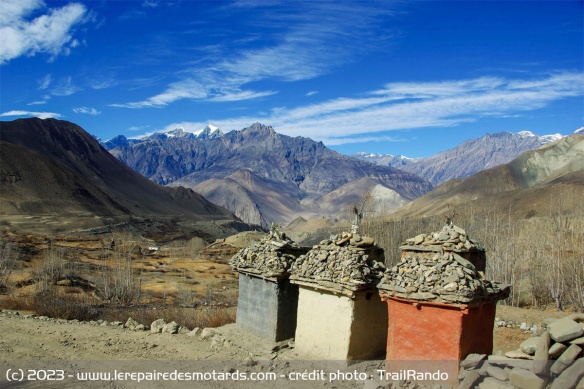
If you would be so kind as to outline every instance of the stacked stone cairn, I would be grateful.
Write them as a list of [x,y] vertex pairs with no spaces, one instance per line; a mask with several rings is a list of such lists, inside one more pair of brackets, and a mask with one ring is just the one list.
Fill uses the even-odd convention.
[[375,245],[374,238],[360,235],[355,225],[351,233],[343,233],[339,235],[334,235],[316,245],[307,253],[297,258],[291,269],[291,282],[299,284],[306,284],[313,287],[352,296],[355,291],[373,288],[379,282],[385,270],[383,249]]
[[308,251],[308,248],[299,246],[276,227],[274,225],[267,236],[249,247],[242,249],[229,260],[233,270],[256,275],[268,278],[279,278],[288,277],[291,266],[298,256]]
[[408,299],[455,304],[470,304],[474,302],[494,301],[507,297],[510,291],[509,286],[487,280],[483,271],[478,270],[472,263],[461,255],[465,252],[476,251],[484,251],[480,244],[470,239],[463,229],[448,222],[441,231],[428,234],[421,234],[408,240],[401,246],[402,254],[400,262],[386,271],[378,287],[386,295]]
[[517,388],[542,389],[548,387],[552,389],[565,389],[584,388],[584,314],[573,314],[561,319],[548,321],[546,328],[541,330],[540,335],[529,338],[522,343],[518,350],[508,352],[503,356],[488,356],[476,354],[469,355],[466,360],[461,362],[460,388]]

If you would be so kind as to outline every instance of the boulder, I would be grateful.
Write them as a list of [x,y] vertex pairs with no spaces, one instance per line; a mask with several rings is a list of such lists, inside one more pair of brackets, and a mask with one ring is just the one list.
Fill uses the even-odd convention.
[[158,319],[151,323],[150,329],[151,333],[161,333],[166,323],[163,319]]
[[165,325],[164,326],[162,330],[163,333],[176,334],[178,333],[179,329],[180,326],[174,321],[172,321],[172,322]]
[[553,382],[550,389],[559,389],[574,388],[581,385],[584,378],[584,357],[574,362],[570,367],[569,367],[557,378]]
[[574,362],[582,350],[579,346],[575,345],[570,345],[572,346],[568,347],[556,361],[550,369],[551,373],[555,375],[559,375]]
[[534,355],[536,350],[539,346],[543,340],[539,337],[532,337],[525,340],[525,341],[521,343],[520,348],[523,352],[529,355]]
[[137,321],[130,317],[129,317],[124,326],[130,330],[134,331],[139,324]]
[[519,389],[544,389],[547,384],[547,380],[540,377],[531,371],[518,368],[516,368],[510,371],[509,378],[509,383],[515,387]]
[[552,339],[557,342],[563,342],[570,341],[579,337],[584,334],[584,330],[580,324],[573,320],[568,317],[553,321],[549,326],[549,332]]

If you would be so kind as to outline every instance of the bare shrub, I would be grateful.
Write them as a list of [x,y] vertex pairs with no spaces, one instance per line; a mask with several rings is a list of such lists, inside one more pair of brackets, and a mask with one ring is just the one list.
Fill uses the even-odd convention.
[[132,268],[132,253],[135,246],[130,243],[117,241],[112,256],[103,256],[101,269],[95,283],[98,296],[107,301],[112,303],[125,304],[129,304],[139,299],[140,293],[141,274],[137,276]]
[[71,320],[76,319],[82,321],[96,320],[99,316],[99,309],[87,299],[74,294],[67,294],[61,295],[54,289],[44,293],[38,293],[33,299],[31,309],[38,315]]
[[0,239],[0,292],[7,290],[8,280],[14,268],[17,261],[18,255],[18,251],[13,249],[13,244],[10,242],[5,242]]
[[56,248],[53,243],[51,243],[47,252],[44,256],[41,266],[33,272],[33,278],[38,292],[43,293],[49,291],[64,276],[66,268],[66,262],[64,257],[65,255],[64,250]]
[[193,257],[197,254],[207,246],[207,242],[203,239],[199,237],[193,237],[186,243],[185,248],[185,256],[189,257]]
[[8,296],[1,300],[0,308],[3,309],[13,310],[32,311],[34,310],[34,298],[26,296]]

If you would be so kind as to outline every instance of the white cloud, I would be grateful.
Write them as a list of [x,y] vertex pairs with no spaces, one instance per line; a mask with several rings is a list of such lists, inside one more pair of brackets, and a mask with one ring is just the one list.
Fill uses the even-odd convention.
[[114,107],[131,108],[147,108],[151,107],[160,108],[179,100],[184,99],[195,99],[219,102],[248,100],[268,96],[278,92],[268,91],[259,92],[244,90],[240,90],[236,88],[228,88],[221,85],[208,84],[204,84],[194,79],[187,79],[169,85],[165,91],[146,100],[135,102],[116,104],[110,104]]
[[51,74],[47,74],[47,75],[38,80],[39,87],[37,88],[40,90],[44,90],[48,88],[52,81],[52,77]]
[[195,80],[190,79],[180,82],[176,82],[170,85],[165,91],[146,100],[142,101],[119,104],[112,104],[110,106],[128,108],[137,108],[162,107],[181,99],[201,99],[207,97],[207,92],[205,87]]
[[79,107],[71,109],[76,113],[93,115],[92,116],[100,115],[101,113],[102,112],[95,109],[96,108],[82,107]]
[[305,96],[312,96],[318,94],[318,91],[311,91],[307,92]]
[[0,114],[0,117],[9,117],[13,116],[20,117],[24,116],[29,117],[31,116],[40,118],[41,119],[54,118],[58,118],[63,116],[57,113],[47,112],[37,112],[18,110],[13,110],[11,111],[5,112]]
[[[379,139],[384,131],[414,129],[428,127],[450,127],[477,120],[478,117],[504,117],[542,108],[557,100],[584,95],[584,73],[565,72],[535,79],[519,80],[508,80],[500,78],[482,78],[463,80],[444,81],[432,83],[394,83],[385,85],[382,94],[380,89],[358,98],[339,98],[316,104],[312,104],[289,109],[280,107],[267,114],[208,121],[226,131],[244,128],[257,121],[271,125],[279,132],[291,136],[304,136],[323,141],[328,144],[338,144]],[[192,123],[199,128],[202,123]],[[188,124],[180,123],[185,129]]]
[[56,96],[69,96],[81,90],[82,89],[74,84],[71,76],[61,78],[58,83],[54,86],[50,92],[51,95]]
[[143,7],[151,8],[155,8],[159,6],[159,2],[150,0],[145,0],[142,4]]
[[255,92],[251,91],[236,91],[232,92],[225,92],[211,98],[208,100],[217,102],[238,101],[254,99],[268,96],[278,93],[274,91]]
[[27,105],[31,106],[29,105],[42,105],[47,103],[47,100],[37,100],[39,101],[34,101],[27,104]]
[[85,6],[79,3],[72,3],[59,8],[48,9],[46,13],[33,19],[29,17],[32,12],[45,6],[41,0],[3,0],[0,9],[0,36],[2,36],[2,45],[0,45],[0,65],[23,55],[33,56],[38,53],[49,53],[53,59],[60,54],[67,55],[72,47],[76,47],[79,43],[73,36],[75,26],[85,22],[86,10]]
[[237,37],[238,44],[213,45],[215,51],[228,53],[211,62],[199,61],[184,71],[193,75],[169,85],[163,92],[140,101],[114,104],[112,106],[130,108],[162,107],[182,99],[196,99],[220,102],[248,100],[268,96],[278,92],[248,90],[247,84],[267,79],[273,79],[289,82],[311,79],[353,60],[363,51],[376,50],[383,46],[382,40],[377,40],[375,45],[371,43],[372,38],[369,34],[371,24],[389,14],[388,7],[386,3],[358,3],[318,2],[314,3],[296,2],[246,3],[246,8],[259,7],[253,19],[245,22],[257,27],[261,27],[263,32],[261,42],[255,34],[251,40],[246,37]]

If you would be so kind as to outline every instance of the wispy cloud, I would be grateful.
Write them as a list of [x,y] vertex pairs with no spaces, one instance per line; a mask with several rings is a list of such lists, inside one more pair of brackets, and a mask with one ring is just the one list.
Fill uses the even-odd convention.
[[73,112],[80,114],[86,114],[94,116],[100,115],[101,113],[102,112],[94,108],[84,107],[78,107],[76,108],[72,108]]
[[69,96],[83,89],[75,85],[71,76],[67,76],[60,79],[58,83],[52,87],[49,93],[54,96]]
[[373,46],[370,26],[389,13],[387,4],[374,2],[343,4],[328,2],[307,3],[303,2],[263,2],[246,2],[242,5],[232,4],[230,13],[235,8],[257,8],[253,19],[246,22],[263,32],[261,40],[252,32],[253,39],[238,37],[238,45],[229,45],[228,56],[224,53],[227,49],[217,45],[212,46],[214,51],[223,53],[222,57],[211,56],[209,61],[191,63],[183,72],[190,75],[167,86],[163,92],[139,101],[111,104],[116,107],[135,108],[162,107],[182,99],[190,99],[221,102],[247,100],[268,96],[278,91],[252,90],[246,85],[268,79],[290,82],[311,79],[327,73],[333,69],[353,60],[361,53],[383,47],[383,39],[377,40]]
[[47,75],[43,77],[37,81],[39,85],[38,89],[40,90],[44,90],[48,88],[52,81],[52,77],[51,74],[47,74]]
[[165,91],[146,100],[135,102],[119,104],[110,104],[114,107],[133,108],[162,107],[181,99],[199,99],[206,98],[208,94],[207,88],[197,81],[192,79],[172,83]]
[[73,36],[75,27],[87,21],[87,11],[84,5],[77,3],[68,4],[60,8],[49,8],[47,13],[33,19],[29,16],[33,11],[46,7],[42,0],[3,0],[0,9],[0,36],[2,36],[2,45],[0,45],[0,64],[3,64],[15,58],[25,55],[32,56],[38,53],[46,53],[51,55],[51,60],[61,54],[67,55],[72,48],[76,47],[79,43]]
[[[501,78],[482,77],[474,79],[419,83],[391,83],[360,97],[335,99],[320,103],[291,108],[278,108],[268,114],[209,121],[226,131],[246,127],[257,121],[274,126],[278,132],[292,136],[304,136],[319,140],[331,145],[357,142],[381,140],[400,140],[383,133],[388,131],[435,127],[450,127],[475,121],[480,117],[505,117],[539,109],[559,100],[584,95],[584,73],[564,72],[537,78],[512,80]],[[202,123],[192,123],[198,127]],[[189,124],[182,123],[183,128]]]
[[47,100],[39,100],[35,101],[32,102],[26,104],[28,105],[42,105],[47,103]]
[[159,2],[157,1],[147,0],[142,3],[142,7],[153,8],[155,8],[159,6]]
[[54,118],[58,118],[62,116],[61,114],[49,112],[38,112],[18,110],[11,110],[13,111],[8,111],[0,114],[0,117],[24,117],[22,116],[28,117],[32,116],[33,117],[37,117],[41,119]]
[[307,92],[305,96],[312,96],[318,94],[318,91],[311,91]]

